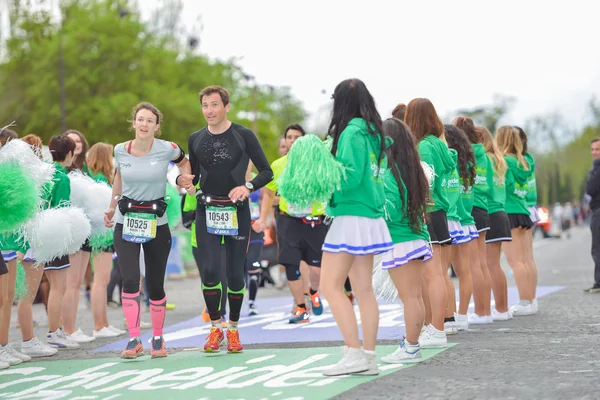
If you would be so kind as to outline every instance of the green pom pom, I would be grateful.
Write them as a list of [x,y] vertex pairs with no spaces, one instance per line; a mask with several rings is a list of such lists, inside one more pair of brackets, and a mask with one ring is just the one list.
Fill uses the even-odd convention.
[[113,245],[114,241],[114,232],[111,228],[111,230],[107,230],[101,233],[92,234],[89,239],[89,244],[92,249],[92,253],[97,253],[101,252],[106,251],[106,249]]
[[337,161],[331,153],[332,139],[328,138],[325,142],[315,135],[309,134],[297,139],[288,154],[288,159],[286,167],[278,182],[279,194],[289,202],[300,207],[308,207],[316,201],[326,204],[328,203],[334,191],[341,189],[341,183],[344,178],[345,172],[343,165]]
[[178,224],[181,219],[182,215],[181,208],[181,195],[176,188],[169,184],[167,184],[166,196],[167,206],[166,213],[168,220],[168,224],[170,228],[174,228]]
[[0,202],[0,232],[11,232],[16,230],[35,215],[38,210],[38,192],[34,182],[17,163],[13,162],[0,163],[0,191],[2,200]]
[[23,265],[19,261],[17,264],[17,270],[15,288],[15,298],[18,299],[24,298],[27,296],[28,292],[26,276],[25,270]]

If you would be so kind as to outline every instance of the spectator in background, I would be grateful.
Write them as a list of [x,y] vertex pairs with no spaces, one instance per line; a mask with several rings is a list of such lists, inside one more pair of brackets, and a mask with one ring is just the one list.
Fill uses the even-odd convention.
[[589,205],[591,212],[591,218],[590,227],[592,235],[592,248],[591,253],[595,265],[594,280],[593,287],[583,290],[587,293],[600,293],[600,138],[594,138],[591,142],[591,152],[593,160],[593,167],[589,174],[589,177],[586,186],[586,192],[590,197]]

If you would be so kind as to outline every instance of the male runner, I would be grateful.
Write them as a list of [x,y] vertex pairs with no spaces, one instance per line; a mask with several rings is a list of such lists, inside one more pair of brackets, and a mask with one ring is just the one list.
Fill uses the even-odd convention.
[[[327,233],[327,227],[324,222],[325,206],[317,202],[305,209],[301,209],[288,202],[285,198],[280,197],[279,207],[280,215],[277,221],[277,229],[279,248],[279,263],[285,266],[288,283],[296,305],[293,316],[288,322],[293,324],[310,322],[300,272],[300,262],[304,261],[309,265],[310,295],[312,310],[315,315],[321,315],[323,311],[320,297],[318,292],[320,276],[320,268],[322,253],[321,249]],[[283,172],[287,164],[287,154],[272,163],[271,167],[274,172],[274,178],[265,188],[261,208],[261,216],[253,225],[253,229],[258,232],[265,229],[267,215],[272,206],[274,198],[278,188],[276,181]],[[305,135],[304,129],[299,125],[291,125],[286,128],[284,136],[288,150],[298,138]]]
[[[247,199],[251,192],[259,189],[272,180],[273,174],[266,157],[255,134],[250,129],[227,120],[227,114],[230,110],[229,93],[221,86],[209,86],[201,91],[199,95],[203,113],[208,125],[190,136],[188,146],[193,175],[179,175],[177,185],[189,186],[192,180],[195,186],[200,179],[200,190],[197,194],[196,229],[197,246],[201,251],[198,258],[198,267],[201,275],[203,296],[211,319],[212,327],[204,348],[205,352],[217,352],[225,338],[220,322],[221,293],[224,289],[221,283],[221,270],[226,269],[230,323],[227,331],[228,353],[237,353],[243,350],[237,328],[244,296],[245,282],[245,261],[251,227],[251,215]],[[246,173],[250,160],[258,170],[257,176],[250,181],[245,181]]]

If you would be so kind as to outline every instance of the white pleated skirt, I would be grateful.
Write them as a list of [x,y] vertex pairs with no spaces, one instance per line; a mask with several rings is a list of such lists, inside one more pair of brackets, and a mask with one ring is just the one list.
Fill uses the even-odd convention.
[[387,270],[403,266],[409,262],[415,260],[422,260],[424,263],[432,258],[432,253],[430,243],[424,240],[421,239],[404,242],[396,243],[391,250],[387,252],[383,255],[382,266],[381,266],[383,270]]
[[467,243],[479,237],[479,234],[476,225],[472,224],[472,225],[461,226],[461,234],[453,240],[453,244],[458,245]]
[[455,244],[464,234],[463,228],[459,221],[449,220],[448,218],[447,222],[448,226],[448,230],[453,244]]
[[393,245],[389,231],[383,218],[371,218],[355,216],[340,216],[333,219],[322,248],[323,252],[336,253],[344,252],[353,255],[363,255],[384,253],[392,249]]

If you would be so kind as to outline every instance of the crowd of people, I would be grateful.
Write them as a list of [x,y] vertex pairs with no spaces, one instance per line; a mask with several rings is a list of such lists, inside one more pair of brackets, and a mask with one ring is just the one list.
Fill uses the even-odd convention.
[[[356,78],[342,81],[334,90],[328,157],[344,168],[344,179],[334,184],[333,194],[327,200],[310,198],[300,207],[279,192],[283,179],[295,180],[284,173],[294,162],[295,144],[310,138],[300,124],[294,124],[284,129],[279,158],[270,164],[254,132],[228,119],[230,100],[227,89],[211,85],[200,92],[199,99],[207,126],[190,135],[186,154],[180,145],[159,138],[163,116],[156,106],[143,102],[133,108],[131,124],[135,136],[115,146],[97,142],[90,149],[83,134],[72,129],[48,141],[55,169],[43,208],[59,208],[70,202],[70,177],[74,170],[113,187],[104,215],[104,226],[112,232],[112,240],[100,249],[85,241],[75,253],[65,254],[36,269],[35,252],[13,232],[3,232],[0,243],[4,262],[0,266],[0,369],[104,337],[114,337],[126,333],[108,323],[106,315],[107,293],[113,256],[118,264],[122,283],[122,307],[130,338],[121,358],[133,359],[145,354],[140,337],[141,287],[148,297],[152,325],[151,358],[168,356],[163,331],[167,301],[164,285],[166,266],[172,242],[166,211],[167,170],[173,162],[180,170],[174,183],[186,193],[182,206],[192,232],[192,249],[199,271],[205,307],[203,318],[212,325],[203,351],[237,353],[244,351],[238,326],[247,287],[249,316],[259,314],[255,302],[259,284],[265,230],[274,224],[278,248],[278,260],[294,300],[289,324],[302,324],[323,313],[325,298],[345,341],[341,360],[322,372],[329,376],[352,374],[375,375],[379,373],[375,351],[379,319],[377,279],[373,288],[374,270],[389,278],[404,308],[406,333],[397,350],[380,359],[388,363],[420,362],[422,348],[446,348],[448,335],[467,330],[469,325],[492,323],[537,313],[537,268],[533,257],[532,228],[538,218],[536,210],[535,162],[527,148],[527,136],[521,128],[505,125],[493,134],[463,115],[444,125],[431,101],[420,97],[395,107],[392,117],[383,121],[365,84]],[[22,333],[20,352],[7,344],[18,258],[26,270],[28,295],[19,299],[19,321]],[[76,326],[79,292],[91,257],[94,273],[90,296],[95,325],[91,337]],[[47,276],[49,326],[46,342],[34,337],[31,307],[43,276]],[[507,280],[499,262],[502,251],[512,269],[520,298],[516,304],[508,305]],[[319,163],[292,166],[302,172],[302,181],[323,184]],[[30,134],[22,139],[41,155],[41,138]],[[0,145],[19,138],[15,131],[5,128],[0,133]],[[447,273],[451,264],[458,277],[458,308],[453,282]],[[355,297],[359,307],[363,338],[361,345],[354,305]],[[475,310],[467,314],[472,297]],[[145,280],[140,279],[140,256]]]

